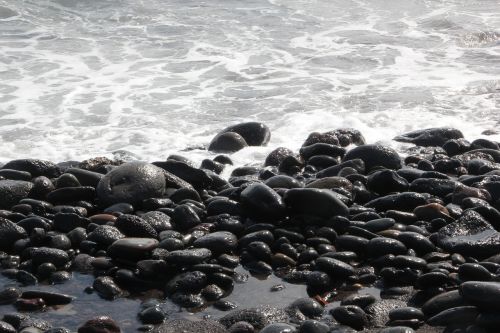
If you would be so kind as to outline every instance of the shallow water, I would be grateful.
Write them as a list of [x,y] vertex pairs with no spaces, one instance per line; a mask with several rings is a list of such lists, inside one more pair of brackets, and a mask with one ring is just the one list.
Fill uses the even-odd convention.
[[[0,275],[0,285],[5,287],[12,286],[20,287],[24,290],[40,290],[63,293],[76,297],[70,304],[56,307],[48,307],[42,311],[30,312],[25,312],[34,317],[46,320],[54,327],[65,327],[74,331],[87,320],[98,315],[110,315],[125,332],[137,330],[141,325],[137,317],[142,300],[153,298],[160,300],[161,306],[168,315],[167,319],[181,319],[200,320],[204,318],[219,319],[228,313],[219,310],[211,306],[191,312],[177,306],[167,299],[164,299],[159,291],[152,290],[146,293],[125,297],[121,297],[111,301],[102,299],[95,293],[89,294],[83,291],[88,286],[92,286],[94,278],[92,275],[86,275],[79,273],[73,273],[73,278],[63,284],[53,285],[41,284],[34,286],[22,286],[17,282]],[[233,292],[223,299],[235,303],[239,309],[269,305],[279,308],[283,308],[289,305],[298,298],[307,297],[306,285],[290,284],[273,275],[266,278],[256,278],[240,267],[235,271],[248,277],[244,282],[236,283]],[[4,314],[17,311],[13,305],[0,305],[0,319]],[[361,293],[369,293],[379,297],[380,290],[373,287],[367,287],[360,290]],[[341,297],[345,297],[349,293],[344,293],[333,299],[326,309],[332,308],[339,305]],[[272,287],[279,284],[285,287],[282,291],[271,291]]]
[[[383,0],[273,0],[227,1],[93,0],[0,0],[0,123],[3,160],[25,157],[37,157],[58,161],[110,154],[117,150],[125,150],[144,160],[160,159],[187,147],[207,144],[216,132],[230,124],[248,120],[264,121],[273,130],[269,148],[248,148],[235,154],[234,159],[240,163],[260,162],[271,149],[279,145],[296,149],[310,132],[349,126],[361,130],[369,141],[389,142],[392,137],[405,131],[432,126],[456,126],[471,139],[477,138],[483,130],[497,127],[500,120],[500,65],[500,16],[498,0],[465,1],[459,0]],[[196,149],[185,154],[198,161],[208,154]]]

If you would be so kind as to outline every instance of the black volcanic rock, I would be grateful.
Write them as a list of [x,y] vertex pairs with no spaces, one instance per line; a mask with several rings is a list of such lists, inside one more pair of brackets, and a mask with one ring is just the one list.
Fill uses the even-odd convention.
[[43,160],[33,159],[19,159],[17,160],[13,160],[5,164],[1,169],[10,169],[29,172],[33,177],[44,176],[49,178],[53,178],[57,177],[61,174],[61,170],[57,165],[52,162]]
[[247,122],[230,126],[221,131],[221,133],[229,132],[233,132],[241,135],[249,146],[264,146],[269,142],[271,135],[269,128],[265,124],[258,122]]
[[21,227],[17,225],[9,220],[0,217],[0,250],[4,250],[7,251],[11,250],[12,245],[19,239],[27,237],[27,232]]
[[343,159],[345,161],[356,159],[361,159],[365,164],[366,170],[370,170],[375,167],[384,167],[388,169],[400,169],[402,165],[401,159],[396,151],[393,149],[385,146],[372,144],[368,144],[366,145],[358,146],[347,152]]
[[284,196],[284,201],[289,211],[295,214],[299,214],[316,216],[324,218],[328,218],[336,216],[348,216],[348,207],[335,195],[333,191],[321,189],[305,188],[295,188],[287,190]]
[[0,180],[0,209],[9,209],[23,199],[28,197],[34,185],[31,182],[18,180]]
[[246,187],[240,194],[240,200],[244,212],[250,216],[261,217],[278,218],[284,216],[285,208],[282,198],[270,187],[261,183],[255,183]]
[[421,146],[442,146],[447,141],[451,139],[458,139],[463,138],[463,134],[459,130],[452,128],[430,128],[428,129],[418,130],[406,133],[395,137],[394,140],[396,141],[410,143]]
[[472,256],[478,258],[482,258],[494,255],[500,253],[500,233],[495,230],[492,225],[485,220],[479,213],[471,210],[464,212],[463,216],[456,221],[441,228],[436,234],[435,239],[438,246],[451,253],[459,253],[463,255]]

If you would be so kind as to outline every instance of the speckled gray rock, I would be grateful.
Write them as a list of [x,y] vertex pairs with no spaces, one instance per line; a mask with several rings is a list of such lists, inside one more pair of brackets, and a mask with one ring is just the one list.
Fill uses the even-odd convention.
[[391,310],[402,307],[406,306],[405,302],[398,300],[390,299],[385,300],[380,300],[366,307],[365,311],[368,316],[369,321],[372,326],[379,327],[384,327],[389,320],[389,314]]
[[125,237],[116,227],[107,225],[101,225],[88,234],[88,240],[95,242],[103,246],[108,246],[117,240]]
[[106,207],[118,203],[129,203],[133,205],[137,204],[148,198],[157,197],[161,197],[164,193],[166,184],[165,175],[165,171],[160,168],[148,163],[142,162],[130,162],[121,165],[115,168],[104,176],[99,182],[96,190],[98,199],[101,206]]
[[197,249],[177,250],[168,253],[165,259],[167,263],[181,265],[193,265],[201,263],[206,260],[210,258],[212,254],[211,251],[205,248],[195,248]]
[[144,220],[138,216],[133,215],[129,214],[121,214],[117,219],[114,224],[115,227],[127,236],[132,237],[138,237],[155,238],[159,235],[154,228],[148,223]]
[[63,250],[45,247],[41,247],[39,248],[34,248],[31,252],[31,257],[33,264],[37,266],[43,263],[47,263],[48,262],[53,264],[57,267],[63,266],[69,261],[69,257],[67,253]]

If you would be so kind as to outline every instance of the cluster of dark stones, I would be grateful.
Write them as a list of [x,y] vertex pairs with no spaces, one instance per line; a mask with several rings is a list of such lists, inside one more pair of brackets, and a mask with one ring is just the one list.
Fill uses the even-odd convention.
[[[383,145],[366,144],[362,134],[352,129],[339,129],[324,133],[311,133],[297,153],[282,147],[270,152],[262,167],[246,166],[235,168],[227,180],[219,175],[232,162],[228,156],[220,155],[203,161],[199,168],[182,156],[172,155],[167,160],[153,163],[112,161],[104,158],[56,164],[46,161],[27,159],[11,161],[0,168],[0,245],[1,274],[27,286],[42,282],[63,283],[72,277],[72,271],[95,274],[94,284],[86,290],[109,300],[152,289],[161,290],[168,299],[184,308],[195,309],[212,306],[229,313],[221,318],[196,322],[169,319],[157,300],[145,301],[138,315],[146,328],[159,332],[209,332],[316,333],[361,331],[391,333],[430,332],[477,333],[498,331],[500,324],[500,151],[498,143],[482,138],[469,143],[457,129],[437,128],[408,133],[394,139],[416,145],[406,149],[404,159],[394,150]],[[244,277],[235,270],[239,265],[259,277],[274,274],[287,282],[306,285],[309,298],[298,299],[283,310],[266,306],[234,309],[236,305],[224,299]],[[0,304],[13,304],[22,312],[72,302],[72,296],[11,287],[0,290]],[[210,150],[234,152],[235,143],[261,145],[267,143],[271,134],[265,124],[245,123],[226,129],[212,141]],[[0,323],[0,332],[68,332],[21,313],[5,315]],[[109,317],[95,317],[81,326],[78,333],[120,332],[118,325]],[[381,299],[355,290],[373,285],[381,290]],[[327,311],[324,305],[341,299],[341,304]],[[347,290],[351,296],[339,298]]]

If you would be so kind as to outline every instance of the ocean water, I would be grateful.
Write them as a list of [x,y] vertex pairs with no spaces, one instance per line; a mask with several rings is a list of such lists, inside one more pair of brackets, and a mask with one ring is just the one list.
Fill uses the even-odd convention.
[[[113,156],[113,152],[126,151],[129,157],[152,161],[179,152],[198,161],[211,154],[203,150],[182,151],[187,148],[206,145],[221,128],[243,121],[262,121],[271,128],[272,136],[269,146],[243,149],[232,157],[239,163],[261,163],[268,152],[279,145],[297,150],[310,132],[352,127],[361,130],[368,141],[396,145],[391,139],[397,134],[425,127],[452,126],[461,129],[469,140],[481,137],[484,130],[500,128],[500,3],[496,0],[219,0],[203,1],[177,0],[0,0],[0,160],[31,157],[59,161],[97,156]],[[499,141],[499,135],[489,137]]]

